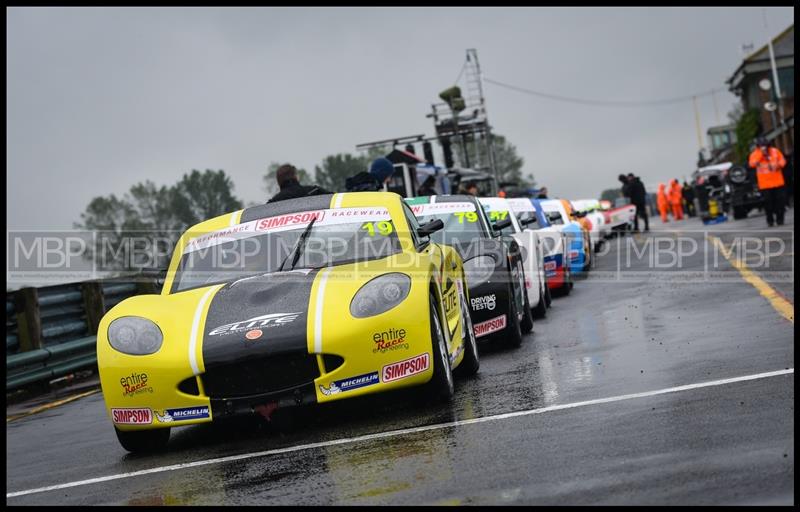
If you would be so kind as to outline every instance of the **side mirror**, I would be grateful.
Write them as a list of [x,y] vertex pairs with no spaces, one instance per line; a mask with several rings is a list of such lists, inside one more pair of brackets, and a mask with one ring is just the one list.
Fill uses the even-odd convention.
[[444,225],[443,221],[440,219],[435,219],[424,224],[420,226],[417,230],[417,234],[421,237],[426,237],[439,230],[443,229]]
[[501,231],[506,228],[512,225],[512,221],[508,218],[501,220],[493,224],[493,229],[497,231]]
[[582,218],[586,216],[587,214],[587,212],[583,211],[576,211],[574,214],[576,218]]
[[526,226],[530,224],[535,223],[537,222],[537,218],[535,216],[531,216],[533,217],[530,217],[520,221],[520,224],[524,226]]
[[561,219],[561,217],[559,213],[557,212],[549,212],[547,215],[548,219],[551,221],[557,221]]

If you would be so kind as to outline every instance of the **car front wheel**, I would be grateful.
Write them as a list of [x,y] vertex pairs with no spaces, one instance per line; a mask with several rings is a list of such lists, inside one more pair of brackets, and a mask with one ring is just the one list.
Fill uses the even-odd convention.
[[454,387],[452,370],[450,365],[449,356],[438,312],[437,303],[432,295],[430,298],[430,313],[431,335],[433,359],[433,376],[429,384],[433,398],[438,402],[447,402],[451,400],[454,394]]
[[115,431],[120,444],[128,451],[134,453],[145,453],[162,451],[166,448],[170,435],[170,428],[161,428],[149,430],[133,431],[124,431],[120,430],[115,426]]
[[461,304],[463,328],[466,333],[463,339],[465,353],[460,365],[455,369],[455,374],[460,377],[465,377],[473,375],[477,373],[479,368],[479,359],[477,346],[473,326],[466,301],[462,293],[461,298]]

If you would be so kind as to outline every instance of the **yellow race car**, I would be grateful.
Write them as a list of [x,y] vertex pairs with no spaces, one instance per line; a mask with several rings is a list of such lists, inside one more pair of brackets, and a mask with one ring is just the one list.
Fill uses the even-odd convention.
[[446,401],[453,396],[453,373],[471,375],[480,367],[468,306],[469,300],[461,258],[453,248],[430,242],[430,234],[443,227],[440,219],[421,225],[399,195],[386,192],[357,192],[314,196],[256,206],[207,220],[187,230],[177,242],[160,295],[137,295],[119,303],[102,318],[97,335],[97,360],[105,403],[121,445],[129,451],[151,451],[166,447],[171,427],[201,423],[236,414],[260,414],[268,418],[278,408],[331,401],[416,385],[428,385],[430,394]]

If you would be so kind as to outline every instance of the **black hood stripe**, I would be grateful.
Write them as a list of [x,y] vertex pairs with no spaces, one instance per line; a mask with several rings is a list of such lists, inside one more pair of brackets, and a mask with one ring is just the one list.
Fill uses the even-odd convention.
[[279,272],[233,282],[225,285],[214,295],[209,306],[202,337],[203,343],[202,350],[205,369],[218,365],[223,365],[258,357],[301,352],[308,353],[307,333],[308,313],[312,286],[318,271],[305,269],[301,271]]

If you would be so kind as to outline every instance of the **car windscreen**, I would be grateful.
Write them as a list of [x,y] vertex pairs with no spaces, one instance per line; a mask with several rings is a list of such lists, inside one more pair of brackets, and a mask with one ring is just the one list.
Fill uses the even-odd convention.
[[509,219],[512,223],[500,230],[495,230],[496,233],[500,233],[505,236],[509,236],[520,231],[519,225],[515,216],[510,216],[510,207],[507,201],[501,198],[481,198],[479,200],[483,206],[490,222],[493,223]]
[[[401,251],[394,224],[386,208],[378,207],[340,208],[298,212],[255,220],[190,238],[182,255],[172,287],[173,292],[215,284],[225,283],[255,275],[301,268],[321,268],[341,264],[380,259]],[[313,223],[301,244],[300,237],[313,220]]]
[[421,225],[440,218],[444,224],[444,228],[431,234],[431,240],[436,243],[452,245],[460,245],[469,244],[474,238],[483,238],[489,236],[474,203],[466,202],[452,202],[408,204]]

